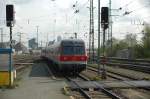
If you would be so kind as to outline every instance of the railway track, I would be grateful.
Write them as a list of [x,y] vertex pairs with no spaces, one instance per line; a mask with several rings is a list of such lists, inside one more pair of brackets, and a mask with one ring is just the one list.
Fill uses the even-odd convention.
[[[107,69],[107,76],[114,79],[119,80],[132,80],[130,79],[134,80],[138,80],[136,79],[135,78],[124,75],[117,73],[113,73],[115,72],[109,71]],[[88,65],[87,69],[95,72],[98,72],[98,68]]]
[[[142,79],[137,79],[130,76],[123,75],[118,73],[115,73],[111,71],[107,71],[107,76],[115,79],[118,80],[124,81],[125,80],[140,80]],[[86,68],[92,71],[97,72],[98,72],[98,68],[88,65],[88,68]],[[141,88],[148,91],[150,91],[150,88]]]
[[[33,63],[16,63],[14,64],[17,72],[21,71],[22,70],[31,65],[33,65]],[[20,66],[15,66],[18,65]]]
[[23,55],[21,56],[13,56],[14,63],[33,63],[35,61],[33,60],[39,59],[39,56],[29,55]]
[[121,68],[131,69],[137,71],[139,71],[145,73],[150,73],[150,60],[140,59],[129,59],[123,58],[109,57],[104,57],[106,58],[102,57],[101,58],[100,64],[101,62],[102,64],[104,59],[106,65],[111,66],[117,66]]
[[[76,90],[80,93],[82,94],[80,95],[84,96],[81,98],[88,99],[102,99],[100,98],[105,99],[123,99],[109,90],[100,86],[99,87],[98,85],[96,89],[98,90],[91,90],[93,91],[86,90],[80,87],[82,86],[77,83],[78,81],[77,79],[77,81],[69,77],[66,77],[65,75],[65,77],[68,81],[74,83],[72,84],[76,85],[78,90]],[[79,76],[80,80],[85,81],[88,81],[86,82],[90,81],[90,80],[82,75],[78,75],[78,78]]]
[[13,61],[14,59],[13,64],[13,65],[17,72],[19,72],[23,70],[29,66],[33,65],[35,63],[33,63],[35,59],[38,59],[34,56],[30,55],[16,55],[18,56],[13,56]]
[[[90,80],[86,77],[85,76],[80,74],[79,76],[77,73],[77,78],[72,77],[72,78],[69,76],[63,75],[63,79],[64,78],[66,79],[68,83],[73,83],[76,87],[77,85],[77,90],[71,89],[71,92],[68,93],[71,93],[71,97],[72,95],[74,99],[123,99],[117,95],[109,90],[100,86],[97,86],[96,90],[92,89],[91,91],[90,89],[90,85],[88,89],[89,89],[89,90],[82,88],[78,82],[81,81],[90,82]],[[53,80],[58,80],[56,81],[60,80],[59,76],[58,77],[56,76],[60,74],[56,74],[56,71],[54,70],[50,70],[49,74],[54,76],[52,77],[56,79]],[[47,67],[45,67],[48,69],[51,69]]]
[[[80,79],[76,79],[64,76],[70,84],[71,82],[78,87],[77,88],[76,90],[71,90],[71,94],[69,94],[73,96],[73,98],[78,99],[123,99],[124,97],[125,96],[118,94],[120,93],[115,92],[116,94],[115,93],[114,95],[114,91],[106,88],[104,88],[100,86],[98,86],[94,91],[93,88],[91,92],[90,88],[89,86],[89,90],[83,88],[80,83],[77,82],[80,81],[85,81],[89,82],[88,81],[90,82],[88,78],[83,76],[84,75],[78,75],[78,78],[80,78]],[[114,79],[118,78],[116,79],[121,80],[122,80],[123,76],[122,78],[117,77],[115,78]],[[55,77],[55,80],[57,80],[60,78],[57,79],[57,77]]]

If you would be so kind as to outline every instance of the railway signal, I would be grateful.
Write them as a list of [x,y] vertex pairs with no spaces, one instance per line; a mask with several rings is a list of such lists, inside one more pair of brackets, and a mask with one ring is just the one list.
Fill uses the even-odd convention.
[[[6,5],[6,24],[9,28],[10,26],[10,49],[12,49],[12,28],[14,24],[14,6],[12,5]],[[9,70],[9,80],[11,85],[11,83],[12,77],[11,79],[12,75],[11,73],[12,69],[11,71],[12,66],[13,65],[10,65]],[[12,57],[10,53],[10,58]],[[10,64],[11,64],[11,60],[10,59]]]
[[[105,53],[106,55],[105,50],[106,34],[106,30],[109,26],[109,8],[107,7],[102,7],[101,10],[101,23],[103,30],[103,44],[102,42],[103,46],[103,57],[105,57]],[[102,71],[102,79],[106,79],[106,74],[105,65],[107,64],[103,64]],[[103,60],[104,60],[104,59],[103,58]]]
[[102,7],[101,10],[101,20],[102,28],[107,29],[109,25],[109,8],[107,7]]
[[8,27],[10,27],[10,48],[12,48],[12,28],[14,21],[14,5],[6,5],[6,22]]
[[12,24],[14,21],[14,6],[12,5],[6,5],[6,22],[8,27],[12,26]]

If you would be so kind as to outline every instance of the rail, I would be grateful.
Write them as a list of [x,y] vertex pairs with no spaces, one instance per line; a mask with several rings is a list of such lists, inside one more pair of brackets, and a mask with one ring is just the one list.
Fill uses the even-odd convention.
[[[113,99],[122,99],[122,98],[112,92],[107,89],[100,86],[97,86],[98,91],[102,92],[107,95],[111,97]],[[91,81],[89,79],[81,75],[78,75],[78,77],[79,77],[85,81]],[[90,99],[92,98],[88,98],[86,99]],[[79,84],[78,87],[80,87]],[[74,82],[77,84],[75,81]],[[85,95],[84,92],[83,94]],[[71,79],[70,78],[70,80],[71,80]],[[84,90],[83,89],[83,91],[84,91]],[[88,94],[88,96],[89,96],[89,95]]]
[[[127,78],[129,80],[131,79],[131,80],[141,80],[141,79],[136,79],[137,78],[131,77],[131,76],[124,75],[119,73],[117,73],[110,71],[107,70],[107,72],[109,72],[107,73],[107,76],[111,77],[110,77],[118,80],[122,80],[123,81],[124,79],[123,78],[125,78],[126,79]],[[91,71],[98,72],[98,68],[92,66],[94,66],[88,65],[88,68],[87,69],[91,70]],[[141,88],[145,90],[147,90],[150,91],[150,88],[148,87],[148,88],[145,87],[145,88]],[[108,73],[115,74],[115,75],[118,75],[118,76],[115,76],[108,74]],[[123,78],[121,78],[122,76]],[[119,76],[120,76],[120,77]]]
[[146,59],[130,59],[124,58],[110,57],[100,57],[97,62],[99,62],[101,64],[105,64],[111,66],[118,66],[118,67],[130,69],[146,73],[150,73],[150,60]]
[[78,88],[80,93],[87,99],[92,99],[92,97],[87,93],[74,81],[68,77],[66,77],[67,80],[73,82]]
[[30,65],[33,65],[35,63],[16,63],[13,65],[21,65],[14,68],[16,68],[16,71],[20,71]]

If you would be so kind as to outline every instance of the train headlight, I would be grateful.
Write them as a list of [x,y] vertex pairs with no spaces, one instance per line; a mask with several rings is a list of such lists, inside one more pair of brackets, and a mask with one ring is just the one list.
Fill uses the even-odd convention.
[[67,57],[63,57],[64,62],[66,59],[67,61]]

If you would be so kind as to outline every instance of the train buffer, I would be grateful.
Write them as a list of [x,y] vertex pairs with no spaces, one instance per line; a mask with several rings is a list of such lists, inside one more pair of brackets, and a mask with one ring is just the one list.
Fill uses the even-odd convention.
[[80,88],[82,88],[86,90],[92,89],[97,90],[101,87],[102,88],[112,89],[115,88],[126,89],[131,88],[135,89],[136,88],[150,88],[150,81],[140,80],[138,81],[77,81],[77,85],[78,83],[79,86],[77,86],[73,83],[72,82],[68,82],[70,83],[68,84],[71,89],[74,90],[78,90],[78,87],[80,86]]

